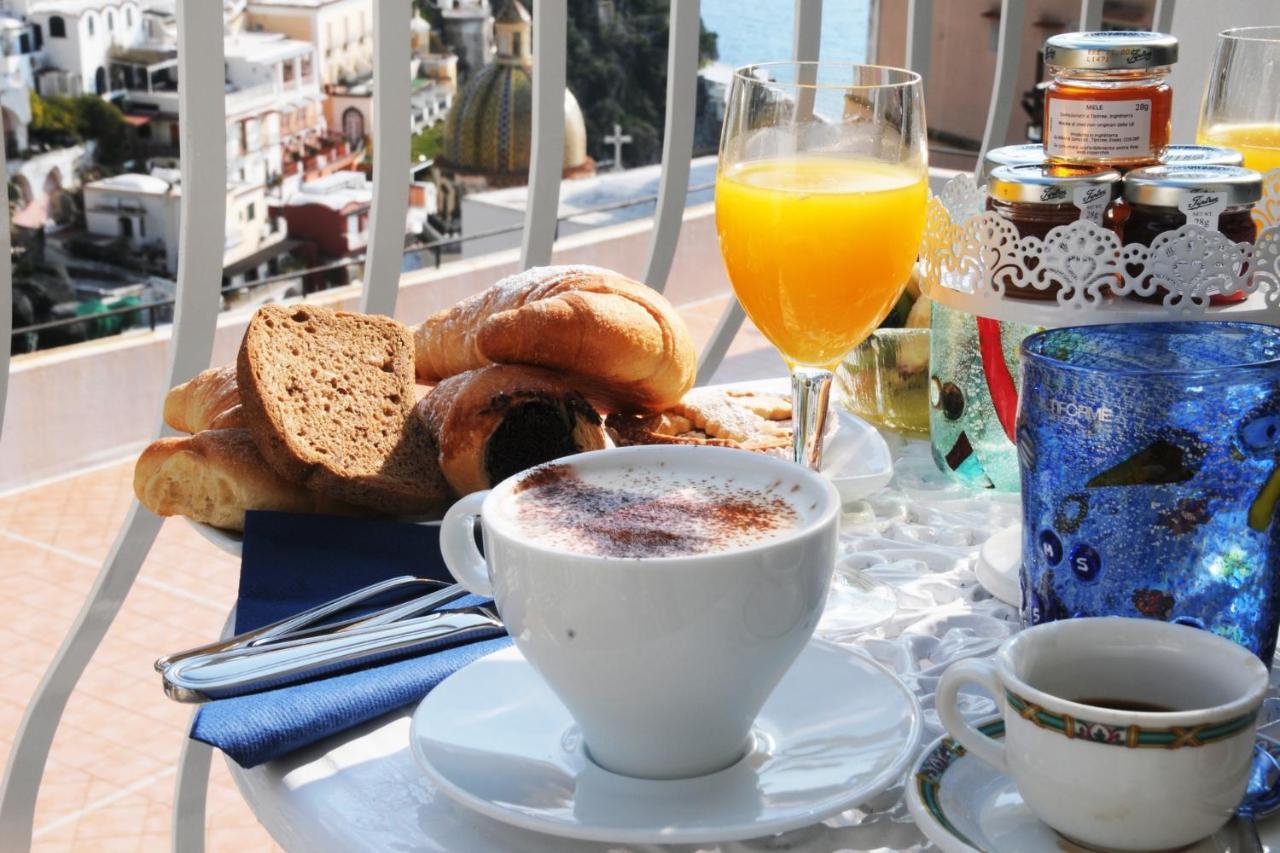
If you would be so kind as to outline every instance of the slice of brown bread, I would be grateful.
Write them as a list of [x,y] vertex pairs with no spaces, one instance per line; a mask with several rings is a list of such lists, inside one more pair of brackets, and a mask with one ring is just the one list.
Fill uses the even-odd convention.
[[336,311],[306,304],[289,306],[267,305],[257,310],[246,331],[237,361],[237,378],[247,423],[261,454],[280,475],[333,498],[403,516],[433,513],[449,501],[450,491],[440,471],[436,451],[425,430],[411,415],[415,400],[413,339],[408,329],[390,318]]

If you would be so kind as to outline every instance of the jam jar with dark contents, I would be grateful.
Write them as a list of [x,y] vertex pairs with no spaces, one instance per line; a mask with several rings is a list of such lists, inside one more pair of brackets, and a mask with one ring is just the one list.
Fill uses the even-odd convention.
[[[1159,164],[1173,166],[1196,165],[1214,165],[1239,166],[1243,164],[1243,155],[1237,150],[1223,147],[1191,144],[1174,144],[1166,147]],[[1105,225],[1119,231],[1130,213],[1127,202],[1121,194],[1107,211]]]
[[[1232,242],[1254,243],[1257,236],[1257,228],[1252,215],[1254,205],[1262,196],[1262,175],[1254,170],[1232,165],[1161,165],[1130,171],[1123,179],[1123,197],[1129,213],[1122,224],[1121,235],[1125,242],[1149,246],[1162,234],[1176,229],[1189,222],[1220,233]],[[1210,295],[1210,304],[1226,304],[1243,300],[1245,293]],[[1167,290],[1158,288],[1150,300],[1162,301]]]
[[1126,168],[1155,164],[1170,141],[1172,92],[1166,78],[1178,56],[1178,41],[1171,35],[1137,31],[1071,32],[1050,37],[1044,47],[1044,61],[1051,78],[1045,90],[1044,123],[1044,147],[1047,158],[1054,163],[1076,165],[1105,165]]
[[[1104,215],[1118,189],[1121,176],[1117,171],[1101,167],[1071,169],[1043,164],[996,167],[989,176],[987,209],[998,214],[1016,229],[1020,237],[1032,236],[1044,239],[1053,228],[1084,219],[1105,228]],[[1015,284],[1008,278],[1003,282],[1006,295],[1013,299],[1055,300],[1062,284],[1051,280],[1048,288],[1042,290]]]

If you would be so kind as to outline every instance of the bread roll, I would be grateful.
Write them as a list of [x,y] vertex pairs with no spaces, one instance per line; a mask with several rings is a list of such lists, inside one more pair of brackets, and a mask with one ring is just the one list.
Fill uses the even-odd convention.
[[423,399],[415,410],[438,447],[440,467],[453,490],[460,496],[491,487],[519,471],[563,456],[605,447],[604,431],[599,415],[582,396],[549,371],[525,366],[498,365],[458,374],[441,382],[432,393]]
[[306,513],[351,514],[364,511],[328,499],[280,477],[266,464],[247,429],[204,430],[192,436],[159,439],[145,449],[135,464],[134,493],[146,508],[161,516],[182,515],[220,528],[243,530],[246,510],[271,510]]
[[208,429],[227,429],[244,427],[243,411],[236,382],[235,364],[203,371],[187,382],[174,387],[167,394],[164,403],[164,420],[170,427],[181,432],[196,433]]
[[442,509],[451,497],[426,431],[412,415],[415,401],[412,336],[404,326],[387,317],[339,312],[311,305],[265,305],[256,312],[245,333],[237,362],[237,379],[246,422],[263,457],[279,475],[335,500],[371,507],[392,516],[428,515]]
[[495,363],[535,365],[572,375],[573,386],[606,410],[660,411],[674,404],[693,386],[697,358],[685,325],[667,300],[650,288],[608,270],[586,266],[539,267],[505,279],[493,287],[427,319],[415,332],[416,367],[419,380],[432,381]]

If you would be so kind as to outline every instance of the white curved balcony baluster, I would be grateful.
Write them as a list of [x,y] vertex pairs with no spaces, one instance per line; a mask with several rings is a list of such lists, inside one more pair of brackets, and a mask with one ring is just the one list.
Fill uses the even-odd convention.
[[[166,387],[181,383],[208,366],[220,301],[222,243],[205,235],[221,232],[225,218],[225,137],[223,107],[223,52],[221,39],[207,39],[207,33],[222,31],[222,5],[201,0],[179,0],[177,7],[179,34],[181,173],[183,182],[176,303]],[[30,847],[36,798],[52,741],[70,694],[115,617],[159,531],[162,520],[134,502],[86,600],[25,711],[10,754],[0,792],[0,850],[22,851]]]

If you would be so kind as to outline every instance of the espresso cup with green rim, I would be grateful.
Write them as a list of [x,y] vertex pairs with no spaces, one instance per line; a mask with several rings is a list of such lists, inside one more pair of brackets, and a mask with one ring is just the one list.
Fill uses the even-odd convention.
[[[937,711],[948,732],[972,755],[1012,777],[1029,809],[1057,832],[1086,846],[1116,850],[1162,850],[1183,847],[1213,833],[1230,819],[1245,793],[1254,748],[1255,721],[1268,684],[1268,669],[1247,649],[1200,629],[1151,620],[1103,616],[1045,623],[1012,636],[991,659],[960,660],[944,673],[937,692]],[[993,695],[1005,721],[1004,742],[983,735],[957,709],[957,692],[964,683],[977,683]]]

